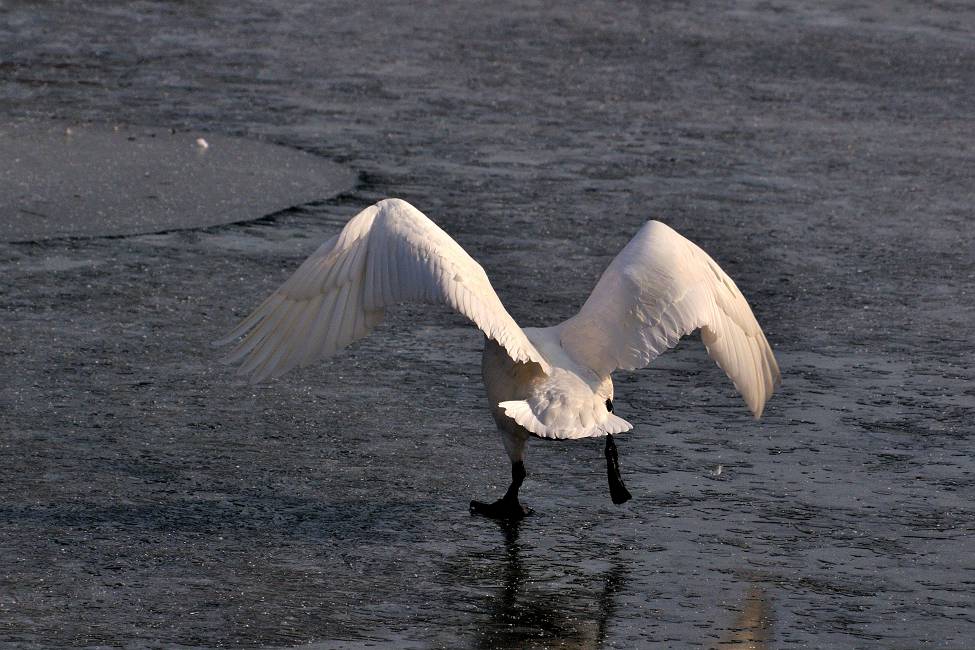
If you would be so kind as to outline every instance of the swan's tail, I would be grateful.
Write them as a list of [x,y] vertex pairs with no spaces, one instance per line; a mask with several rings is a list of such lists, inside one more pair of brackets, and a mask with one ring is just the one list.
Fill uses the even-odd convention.
[[575,439],[621,433],[632,429],[633,425],[612,413],[607,412],[602,422],[595,422],[595,418],[589,416],[589,426],[584,424],[580,414],[565,408],[554,414],[550,408],[541,415],[542,419],[533,411],[530,404],[522,399],[498,403],[500,407],[518,424],[534,434],[544,438],[559,439]]

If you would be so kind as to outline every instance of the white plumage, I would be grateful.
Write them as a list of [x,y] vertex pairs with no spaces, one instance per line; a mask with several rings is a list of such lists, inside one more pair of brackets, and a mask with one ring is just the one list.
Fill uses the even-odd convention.
[[561,325],[561,344],[579,362],[604,377],[616,370],[632,370],[648,366],[659,354],[676,345],[681,337],[698,329],[711,357],[730,377],[756,418],[760,417],[766,402],[780,382],[779,369],[770,347],[746,300],[728,275],[699,247],[662,223],[650,220],[609,265],[579,313]]
[[487,336],[482,369],[491,407],[513,463],[521,463],[528,434],[559,439],[616,434],[633,427],[611,412],[612,371],[640,369],[687,334],[699,328],[710,355],[729,376],[756,418],[781,380],[778,366],[766,339],[749,306],[735,284],[704,251],[661,222],[649,221],[610,264],[577,315],[554,327],[521,329],[505,310],[481,266],[433,222],[406,201],[389,198],[361,211],[337,234],[315,251],[295,273],[218,344],[237,343],[225,360],[241,364],[238,372],[256,382],[331,355],[367,334],[382,320],[386,307],[405,301],[447,304],[474,322]]
[[254,383],[331,355],[368,334],[383,319],[385,307],[408,301],[447,304],[473,321],[487,336],[503,345],[514,361],[539,363],[546,371],[549,367],[501,304],[481,266],[441,229],[407,202],[389,198],[360,212],[339,233],[320,246],[283,285],[217,345],[226,344],[245,336],[225,360],[232,363],[242,361],[239,374],[249,376]]

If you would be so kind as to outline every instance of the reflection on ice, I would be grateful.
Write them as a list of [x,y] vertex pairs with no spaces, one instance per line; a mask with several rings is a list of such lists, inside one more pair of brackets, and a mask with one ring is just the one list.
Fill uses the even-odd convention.
[[[480,648],[601,648],[620,608],[620,597],[630,577],[631,569],[629,561],[611,549],[607,549],[608,569],[595,573],[577,573],[563,561],[554,561],[559,570],[572,572],[568,588],[563,581],[554,586],[550,578],[553,568],[531,553],[531,548],[519,543],[520,522],[498,522],[504,542],[502,562],[492,569],[492,575],[498,578],[489,582],[494,588],[486,603],[477,608],[487,617],[479,616],[473,622],[477,639],[473,646]],[[727,615],[713,622],[723,633],[709,648],[713,650],[736,648],[743,650],[766,650],[770,648],[773,623],[770,596],[760,584],[751,583]]]
[[499,524],[504,535],[504,558],[501,587],[488,604],[489,617],[478,630],[478,648],[600,648],[605,638],[608,624],[614,617],[618,595],[624,587],[629,570],[619,557],[613,556],[609,570],[595,576],[600,587],[597,592],[581,593],[577,590],[544,591],[536,586],[532,568],[523,562],[518,538],[520,522],[505,522]]
[[770,635],[772,624],[770,612],[770,602],[766,592],[759,586],[753,584],[747,591],[742,609],[728,633],[711,649],[720,650],[731,647],[743,650],[767,650],[769,646]]

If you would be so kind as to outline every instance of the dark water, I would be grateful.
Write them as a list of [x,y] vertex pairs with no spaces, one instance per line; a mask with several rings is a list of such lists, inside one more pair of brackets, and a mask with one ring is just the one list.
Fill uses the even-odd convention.
[[[0,245],[0,642],[13,645],[432,647],[969,648],[975,635],[972,424],[975,407],[973,346],[975,10],[963,3],[845,2],[458,5],[362,3],[56,3],[2,2],[0,12],[1,118],[132,124],[266,138],[348,164],[360,174],[355,191],[247,225],[157,235]],[[506,305],[522,326],[548,324],[573,314],[611,257],[647,217],[662,218],[711,252],[750,298],[783,367],[784,385],[756,424],[697,342],[689,339],[647,371],[617,377],[616,410],[637,427],[618,441],[632,502],[618,509],[609,502],[599,441],[532,445],[523,496],[538,514],[513,529],[467,515],[467,501],[500,495],[508,473],[477,375],[480,335],[448,312],[403,307],[372,337],[336,360],[261,387],[247,387],[216,363],[208,343],[279,283],[300,260],[358,209],[385,195],[406,198],[435,219],[484,265]]]

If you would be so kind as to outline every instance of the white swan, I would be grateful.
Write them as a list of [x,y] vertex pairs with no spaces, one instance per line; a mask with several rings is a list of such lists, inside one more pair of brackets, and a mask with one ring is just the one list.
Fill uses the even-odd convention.
[[699,328],[710,356],[727,372],[756,419],[781,380],[777,363],[760,327],[736,285],[703,250],[662,223],[649,220],[611,263],[577,315],[550,328],[520,328],[504,308],[482,268],[449,236],[408,202],[389,198],[361,211],[336,235],[319,247],[280,288],[217,344],[237,343],[224,361],[241,363],[238,373],[256,382],[324,358],[367,335],[383,318],[385,308],[405,301],[448,304],[474,322],[486,335],[481,369],[491,408],[512,465],[512,482],[504,497],[491,504],[472,502],[471,511],[496,517],[519,518],[529,511],[518,502],[518,491],[525,476],[524,455],[529,435],[561,440],[606,435],[607,470],[613,502],[621,503],[630,497],[620,479],[613,435],[629,430],[633,425],[613,413],[611,372],[644,367],[683,336]]

